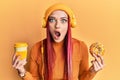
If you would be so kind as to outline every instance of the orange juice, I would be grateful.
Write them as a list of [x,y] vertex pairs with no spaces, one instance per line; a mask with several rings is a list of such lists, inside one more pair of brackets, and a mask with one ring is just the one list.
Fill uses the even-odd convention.
[[20,43],[15,43],[15,47],[14,45],[15,49],[15,51],[17,56],[20,56],[20,60],[27,58],[27,47],[28,47],[27,43],[26,43],[18,42]]

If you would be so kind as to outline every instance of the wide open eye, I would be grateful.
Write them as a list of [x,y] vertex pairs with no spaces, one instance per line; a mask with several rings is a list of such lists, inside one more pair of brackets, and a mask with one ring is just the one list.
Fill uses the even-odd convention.
[[69,21],[66,19],[61,19],[61,23],[65,23]]
[[55,18],[51,17],[47,20],[49,20],[49,22],[54,23],[52,22],[56,22]]

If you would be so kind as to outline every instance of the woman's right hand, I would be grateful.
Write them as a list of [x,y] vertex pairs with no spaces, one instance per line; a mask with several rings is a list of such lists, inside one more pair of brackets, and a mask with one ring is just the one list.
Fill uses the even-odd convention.
[[16,56],[16,52],[13,56],[13,59],[12,64],[15,69],[19,71],[18,72],[21,77],[24,76],[26,71],[24,66],[25,66],[27,62],[26,59],[27,58],[20,60],[20,56]]

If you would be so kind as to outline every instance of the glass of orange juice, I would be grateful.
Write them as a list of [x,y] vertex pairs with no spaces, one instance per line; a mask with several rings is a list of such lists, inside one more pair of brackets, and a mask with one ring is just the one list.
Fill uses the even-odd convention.
[[16,56],[20,56],[20,60],[22,60],[26,58],[27,58],[27,50],[28,44],[23,42],[17,42],[19,43],[15,43],[14,47],[15,47]]

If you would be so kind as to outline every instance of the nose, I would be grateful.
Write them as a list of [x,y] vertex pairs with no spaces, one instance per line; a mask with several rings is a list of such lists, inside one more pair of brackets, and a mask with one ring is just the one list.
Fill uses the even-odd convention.
[[56,21],[55,28],[60,28],[60,21]]

